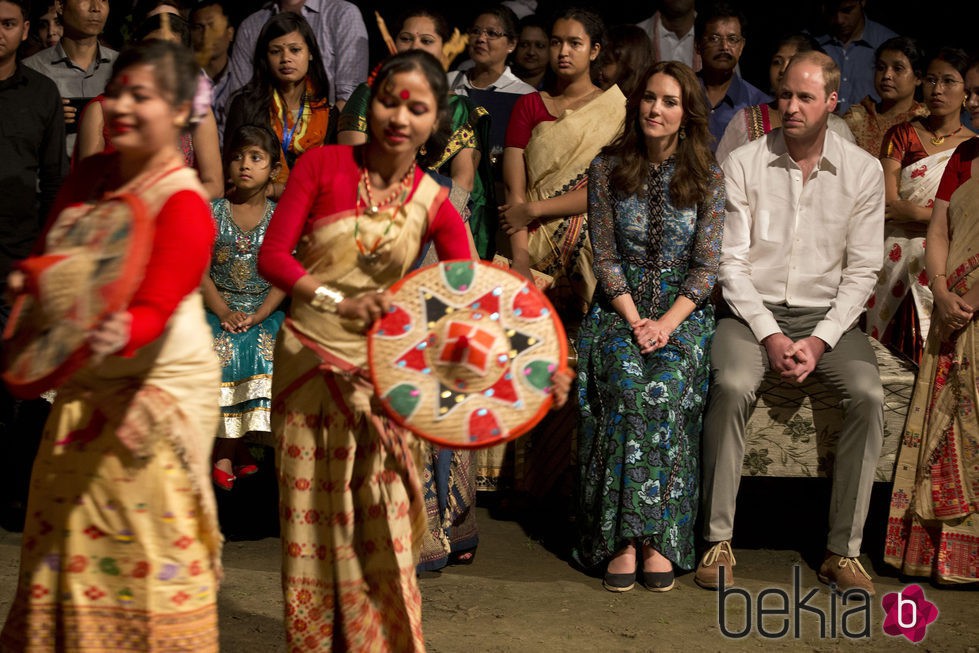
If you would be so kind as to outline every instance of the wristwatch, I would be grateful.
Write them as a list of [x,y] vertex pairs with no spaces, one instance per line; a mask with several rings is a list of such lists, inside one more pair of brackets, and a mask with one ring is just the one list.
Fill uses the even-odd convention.
[[345,298],[343,294],[336,290],[325,285],[321,285],[315,290],[314,295],[309,304],[315,309],[321,312],[333,314],[337,314],[339,305]]

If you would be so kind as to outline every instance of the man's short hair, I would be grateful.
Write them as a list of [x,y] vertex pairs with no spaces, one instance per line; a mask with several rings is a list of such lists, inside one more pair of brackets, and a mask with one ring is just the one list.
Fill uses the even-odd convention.
[[794,65],[801,63],[808,63],[821,67],[824,79],[824,88],[827,99],[831,93],[839,92],[841,74],[838,66],[833,59],[824,53],[819,51],[809,51],[807,52],[800,52],[792,57],[786,69],[785,74],[787,75],[790,68]]
[[705,31],[708,24],[715,21],[727,19],[734,19],[738,20],[742,37],[746,36],[747,30],[747,21],[744,13],[734,6],[723,1],[717,1],[705,7],[703,11],[698,11],[695,20],[695,38],[699,40],[705,35]]
[[226,0],[201,0],[194,4],[191,10],[191,17],[200,10],[214,6],[219,7],[226,18],[230,27],[237,27],[236,13],[231,4]]
[[21,11],[23,20],[28,21],[31,15],[31,0],[0,0],[0,1],[7,2],[14,5],[19,7]]

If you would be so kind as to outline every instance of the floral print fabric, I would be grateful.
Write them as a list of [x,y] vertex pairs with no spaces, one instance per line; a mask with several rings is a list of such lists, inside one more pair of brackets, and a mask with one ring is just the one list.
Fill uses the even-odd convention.
[[[715,326],[713,307],[707,301],[715,284],[722,239],[725,197],[722,173],[714,167],[707,197],[697,208],[678,209],[669,200],[669,184],[676,167],[672,159],[650,168],[648,181],[638,195],[616,198],[608,180],[614,162],[600,155],[589,168],[589,216],[599,293],[582,326],[579,341],[578,393],[581,412],[579,450],[580,487],[578,514],[582,538],[575,556],[585,565],[598,565],[630,539],[647,541],[680,568],[694,567],[694,528],[698,498],[701,418],[708,386],[708,350]],[[641,317],[659,318],[682,293],[699,307],[673,332],[666,347],[642,356],[628,323],[610,306],[611,299],[630,292]]]

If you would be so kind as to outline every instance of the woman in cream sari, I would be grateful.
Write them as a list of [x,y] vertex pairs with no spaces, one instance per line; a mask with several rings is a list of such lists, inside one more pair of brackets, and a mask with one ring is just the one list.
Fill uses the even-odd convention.
[[[918,361],[929,330],[933,299],[924,270],[924,243],[935,195],[945,167],[956,146],[972,135],[961,123],[960,112],[965,97],[963,79],[969,61],[964,52],[945,48],[928,64],[924,85],[925,102],[931,112],[929,116],[896,125],[887,132],[882,146],[881,163],[884,170],[886,199],[885,256],[874,293],[867,305],[867,332],[874,338],[902,349],[909,358]],[[909,290],[915,304],[911,322],[919,325],[908,338],[893,338],[889,328]],[[910,344],[902,347],[905,340]]]
[[410,434],[387,417],[375,396],[367,366],[367,345],[364,329],[391,307],[387,288],[409,272],[426,242],[433,242],[441,259],[471,257],[464,224],[448,200],[448,191],[415,164],[417,149],[433,142],[437,130],[448,126],[447,84],[440,63],[428,53],[413,50],[387,59],[373,81],[368,116],[370,139],[366,145],[315,148],[300,158],[269,227],[259,257],[259,273],[292,296],[291,312],[277,338],[272,393],[272,428],[277,440],[287,645],[290,651],[422,651],[421,604],[415,568],[426,521]]
[[[199,287],[209,261],[214,234],[206,192],[177,147],[181,126],[187,127],[198,69],[187,49],[156,40],[121,53],[115,63],[104,106],[115,152],[87,158],[66,180],[52,214],[58,216],[41,244],[56,242],[65,225],[83,219],[115,197],[136,196],[152,222],[152,249],[133,298],[124,309],[109,316],[88,335],[94,359],[59,387],[33,470],[18,589],[0,639],[2,651],[98,651],[121,650],[218,652],[217,585],[220,574],[220,536],[209,470],[210,449],[218,426],[220,369],[212,347]],[[23,281],[8,281],[15,290]]]
[[[937,195],[928,232],[927,269],[935,295],[933,321],[917,381],[896,468],[885,547],[885,561],[909,575],[933,577],[938,583],[971,583],[979,580],[979,483],[976,470],[979,466],[979,389],[979,374],[973,361],[979,359],[979,329],[975,308],[979,306],[979,167],[979,137],[960,144],[948,163]],[[979,61],[966,72],[967,102],[973,121],[979,120]]]
[[[574,342],[596,286],[587,223],[587,168],[601,149],[621,133],[625,116],[625,98],[616,85],[603,92],[591,82],[591,66],[600,53],[604,29],[600,17],[588,11],[571,9],[556,19],[551,30],[550,63],[556,79],[552,91],[529,94],[517,101],[508,126],[504,156],[504,178],[507,200],[500,213],[512,252],[513,269],[530,278],[532,269],[553,277],[553,285],[546,291],[566,327],[570,341]],[[517,443],[517,484],[537,497],[547,493],[570,468],[571,433],[576,415],[574,406],[550,415],[529,437],[533,444]],[[549,465],[535,465],[523,460],[523,452],[531,450]],[[536,484],[528,478],[532,474],[540,479]]]

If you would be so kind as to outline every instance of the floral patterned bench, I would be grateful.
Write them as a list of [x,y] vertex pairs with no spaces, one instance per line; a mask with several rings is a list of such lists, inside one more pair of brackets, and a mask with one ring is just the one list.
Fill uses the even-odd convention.
[[[812,377],[799,386],[781,380],[777,374],[769,373],[760,387],[755,407],[747,426],[743,476],[796,477],[828,476],[831,469],[842,416],[835,396]],[[876,354],[885,395],[884,420],[884,442],[876,473],[876,481],[891,481],[894,467],[915,378],[913,366],[893,355],[875,339],[870,338]]]

